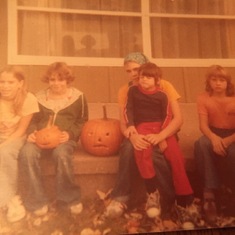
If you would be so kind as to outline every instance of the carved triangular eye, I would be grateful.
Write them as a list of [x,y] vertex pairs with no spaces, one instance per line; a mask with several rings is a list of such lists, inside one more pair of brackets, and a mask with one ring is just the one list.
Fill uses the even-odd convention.
[[91,136],[95,133],[91,132],[90,132],[89,131],[88,136]]

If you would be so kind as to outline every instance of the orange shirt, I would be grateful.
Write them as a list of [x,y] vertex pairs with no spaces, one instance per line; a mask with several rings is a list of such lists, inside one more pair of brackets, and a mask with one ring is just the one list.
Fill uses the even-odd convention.
[[235,129],[235,97],[229,97],[219,98],[211,96],[209,96],[209,94],[205,92],[198,97],[197,102],[198,114],[202,115],[206,115],[208,118],[208,124],[213,127],[223,129]]

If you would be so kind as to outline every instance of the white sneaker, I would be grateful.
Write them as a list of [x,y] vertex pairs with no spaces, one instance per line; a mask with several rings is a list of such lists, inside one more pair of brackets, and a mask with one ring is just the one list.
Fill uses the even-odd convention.
[[121,216],[124,212],[124,211],[127,207],[125,203],[121,203],[121,202],[115,200],[111,200],[111,201],[106,208],[105,212],[105,216],[106,216],[110,218],[117,218]]
[[13,199],[9,202],[8,206],[7,215],[7,220],[10,222],[16,222],[24,218],[26,214],[26,211],[19,196],[17,195],[12,198]]
[[70,206],[70,212],[75,215],[77,215],[81,213],[83,209],[83,204],[81,203],[80,203]]
[[44,206],[38,209],[33,212],[34,214],[34,215],[38,216],[42,216],[46,215],[49,209],[48,210],[48,205],[44,205]]
[[190,229],[194,229],[199,223],[201,219],[201,215],[199,206],[197,205],[195,201],[192,204],[186,207],[182,207],[178,205],[176,205],[176,211],[178,215],[178,218],[181,224],[182,228],[186,230]]
[[194,229],[195,227],[195,225],[193,221],[194,220],[191,215],[191,214],[188,209],[178,205],[176,205],[176,210],[178,217],[178,219],[180,223],[182,228],[186,230]]
[[147,200],[145,208],[147,216],[150,218],[154,218],[160,216],[161,212],[160,203],[160,195],[158,190],[154,191],[156,192],[147,195]]

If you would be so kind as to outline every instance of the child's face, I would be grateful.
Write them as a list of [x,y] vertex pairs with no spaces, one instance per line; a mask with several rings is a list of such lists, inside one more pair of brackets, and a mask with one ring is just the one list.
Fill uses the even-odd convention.
[[139,68],[141,65],[135,62],[129,61],[131,62],[127,62],[124,66],[125,71],[126,71],[128,76],[130,80],[130,81],[137,82],[138,82],[139,75],[138,70],[139,72]]
[[64,79],[60,77],[57,73],[53,73],[49,78],[49,86],[51,91],[55,94],[64,94],[67,90],[68,85],[67,80]]
[[226,93],[227,85],[227,81],[225,77],[221,75],[216,75],[218,76],[211,76],[209,80],[209,83],[211,88],[213,92],[213,94],[224,94]]
[[147,76],[140,74],[139,80],[139,84],[142,88],[143,89],[149,91],[151,91],[155,89],[156,87],[155,78],[153,77]]
[[22,80],[20,81],[15,77],[13,73],[3,72],[0,76],[0,91],[1,97],[2,99],[11,100],[15,98],[18,91],[18,90],[22,88],[24,82]]

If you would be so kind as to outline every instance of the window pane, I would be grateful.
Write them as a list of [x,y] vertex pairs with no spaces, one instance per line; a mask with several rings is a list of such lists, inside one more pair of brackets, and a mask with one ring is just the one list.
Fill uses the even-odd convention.
[[163,13],[194,14],[209,14],[234,15],[235,13],[235,1],[231,0],[150,0],[150,6],[151,12],[159,13]]
[[235,54],[234,50],[235,46],[235,41],[229,40],[231,37],[231,35],[235,35],[235,20],[225,21],[226,20],[190,19],[157,18],[151,18],[152,46],[153,58],[235,58]]
[[61,8],[72,9],[76,9],[97,10],[117,11],[121,11],[140,12],[141,8],[141,5],[140,0],[43,0],[45,1],[39,0],[18,0],[18,5],[22,6],[47,7]]
[[143,48],[142,43],[141,18],[137,17],[102,16],[73,14],[33,12],[23,11],[19,11],[18,18],[18,25],[20,30],[18,30],[19,46],[19,54],[26,55],[62,56],[96,57],[122,57],[130,51],[142,51]]

